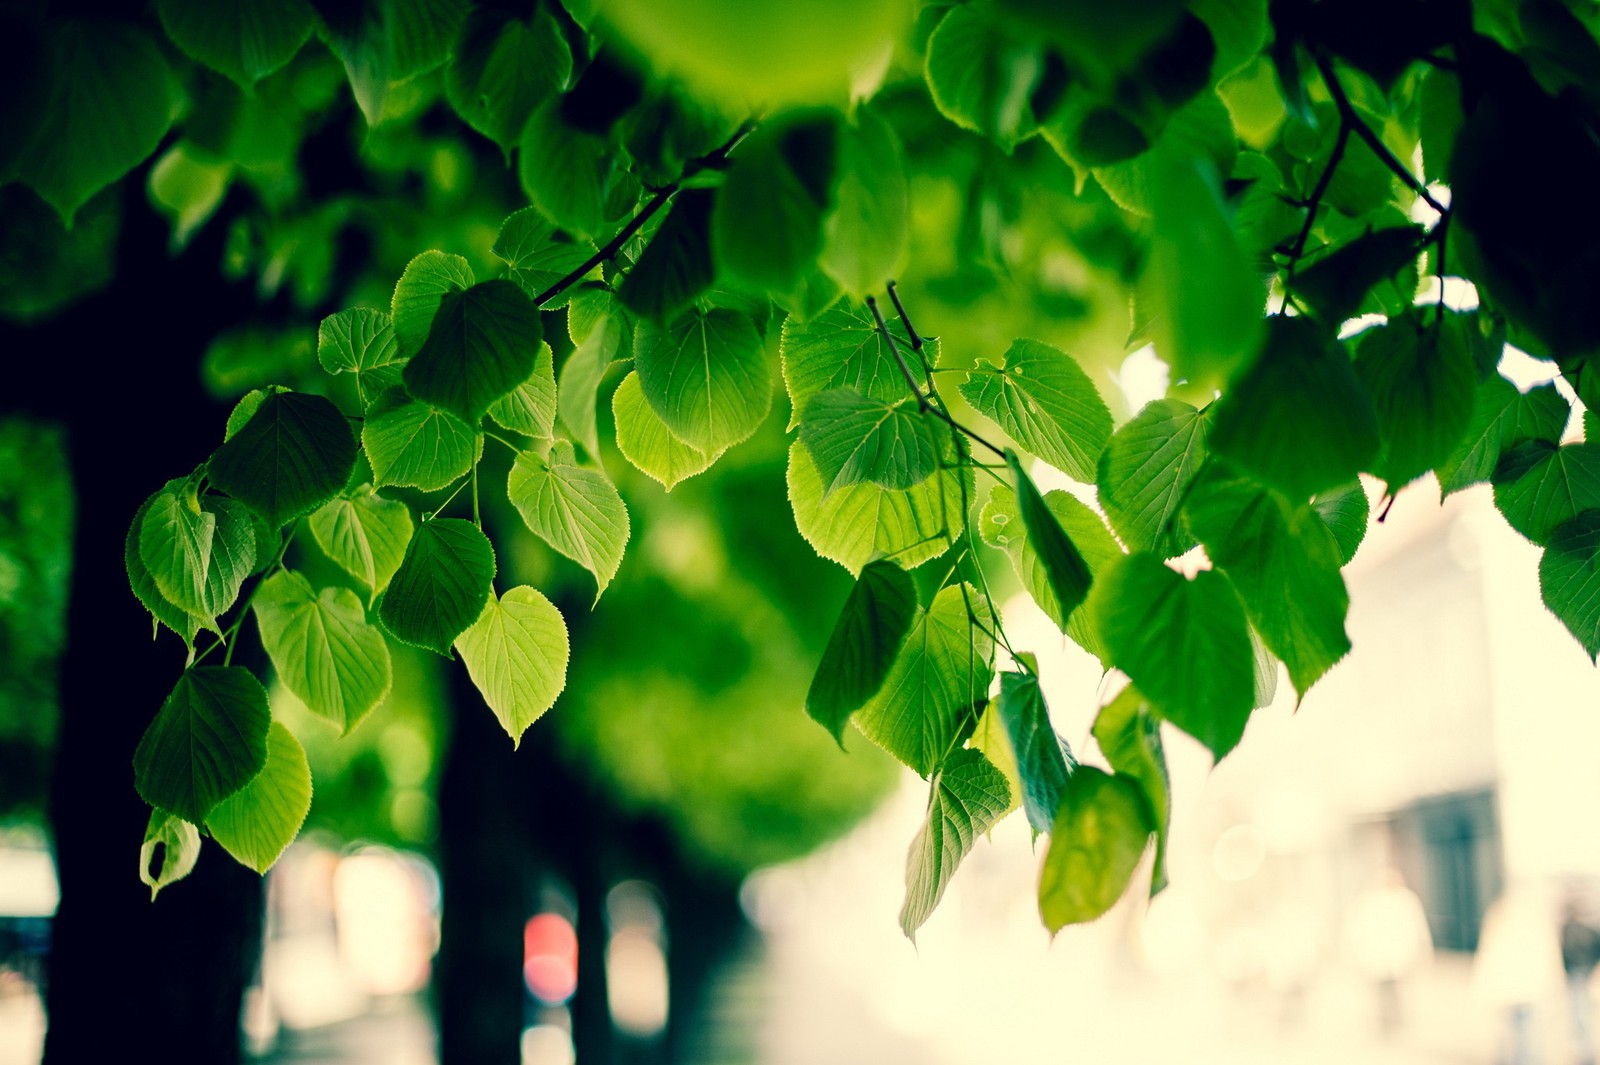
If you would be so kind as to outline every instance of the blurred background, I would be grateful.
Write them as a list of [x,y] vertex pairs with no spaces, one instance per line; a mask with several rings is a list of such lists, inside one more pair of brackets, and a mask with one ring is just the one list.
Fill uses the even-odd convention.
[[[1038,853],[1019,815],[980,841],[914,945],[898,929],[905,850],[923,820],[927,788],[851,732],[845,754],[802,712],[802,696],[850,580],[797,535],[783,485],[785,410],[707,473],[666,494],[607,447],[604,462],[628,501],[634,532],[619,578],[591,613],[588,578],[494,512],[503,573],[544,589],[568,617],[574,650],[569,688],[514,755],[456,665],[397,652],[393,694],[343,741],[278,688],[272,707],[306,745],[317,789],[306,831],[261,884],[209,848],[198,873],[151,904],[136,876],[142,822],[125,756],[183,661],[170,634],[155,642],[121,572],[122,539],[137,501],[208,454],[236,397],[269,381],[317,389],[316,321],[347,305],[383,306],[404,263],[427,247],[463,254],[487,277],[499,221],[526,202],[500,150],[449,115],[436,74],[394,84],[369,130],[328,51],[311,46],[247,97],[200,67],[185,71],[183,136],[84,206],[71,230],[23,185],[0,186],[0,349],[33,377],[0,393],[0,1065],[34,1065],[45,1040],[45,959],[71,950],[77,1025],[105,1022],[118,1039],[164,1039],[117,1013],[139,985],[173,979],[172,996],[199,995],[203,974],[126,950],[122,929],[160,922],[174,955],[221,927],[244,928],[249,978],[237,1032],[248,1059],[264,1062],[432,1063],[495,1044],[526,1065],[1044,1061],[1067,1033],[1073,1055],[1101,1062],[1592,1062],[1600,896],[1600,727],[1593,665],[1538,600],[1537,551],[1504,526],[1482,485],[1439,505],[1431,478],[1406,488],[1348,567],[1354,652],[1297,706],[1286,682],[1221,766],[1180,733],[1166,735],[1174,792],[1169,888],[1152,902],[1131,894],[1100,922],[1048,939],[1035,910]],[[911,178],[912,254],[901,288],[917,322],[959,367],[1031,335],[1075,353],[1125,417],[1166,386],[1148,347],[1129,355],[1127,283],[1138,273],[1139,241],[1095,184],[1061,214],[1074,175],[1036,138],[1005,155],[981,137],[954,134],[903,75],[917,65],[915,41],[884,61],[879,105],[905,141]],[[1095,663],[1045,620],[996,553],[991,573],[1012,642],[1038,654],[1056,727],[1082,761],[1098,761],[1088,724],[1112,692]],[[59,873],[110,885],[95,935],[66,944],[58,933]],[[1263,140],[1286,121],[1266,64],[1254,60],[1227,80],[1240,98],[1261,85]],[[1505,370],[1524,387],[1555,377],[1554,366],[1509,354]],[[1035,469],[1040,486],[1084,491]],[[554,321],[557,360],[571,350]]]

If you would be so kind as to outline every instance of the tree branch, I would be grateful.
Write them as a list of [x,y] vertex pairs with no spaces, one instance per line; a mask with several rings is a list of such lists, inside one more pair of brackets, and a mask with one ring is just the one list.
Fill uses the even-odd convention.
[[1341,116],[1342,123],[1349,126],[1375,154],[1381,162],[1432,208],[1443,216],[1448,213],[1447,208],[1430,193],[1423,182],[1391,152],[1374,130],[1359,116],[1333,69],[1331,62],[1325,56],[1317,55],[1315,61]]
[[1305,245],[1314,226],[1315,219],[1322,200],[1347,147],[1352,127],[1349,122],[1342,120],[1338,134],[1327,164],[1324,168],[1306,204],[1307,212],[1306,217],[1294,243],[1289,250],[1284,285],[1284,300],[1280,313],[1287,307],[1294,270],[1304,251]]
[[757,123],[752,120],[744,122],[729,139],[716,149],[687,163],[678,180],[658,190],[640,211],[609,241],[592,256],[549,288],[535,297],[535,304],[541,307],[579,281],[593,269],[609,260],[656,214],[663,208],[689,178],[703,170],[723,166],[731,152],[756,128]]

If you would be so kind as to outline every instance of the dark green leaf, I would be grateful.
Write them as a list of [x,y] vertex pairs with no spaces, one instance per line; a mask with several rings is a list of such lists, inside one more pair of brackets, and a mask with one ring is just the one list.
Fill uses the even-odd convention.
[[607,206],[615,177],[618,158],[605,139],[573,128],[562,117],[559,96],[537,106],[523,131],[519,156],[519,172],[522,188],[540,213],[560,227],[587,238],[600,234],[611,214]]
[[618,299],[630,312],[665,326],[710,288],[716,278],[710,242],[711,219],[716,193],[709,189],[688,189],[677,195],[668,214],[618,291]]
[[[719,276],[732,285],[759,292],[795,295],[804,289],[806,276],[814,270],[823,247],[825,203],[818,200],[782,150],[785,136],[810,133],[811,118],[796,125],[767,127],[752,136],[739,153],[716,199],[711,228],[713,252]],[[831,186],[831,157],[828,174],[821,176],[821,190]],[[834,128],[818,119],[821,129],[831,137]]]
[[1533,440],[1543,440],[1553,444],[1559,442],[1570,418],[1571,407],[1553,384],[1538,385],[1524,393],[1498,373],[1493,373],[1477,385],[1474,411],[1467,432],[1437,469],[1442,497],[1491,479],[1502,455],[1520,444]]
[[1559,446],[1537,438],[1515,447],[1501,457],[1494,474],[1494,503],[1512,527],[1536,544],[1544,544],[1558,527],[1585,511],[1600,507],[1600,442]]
[[125,567],[128,573],[131,590],[156,621],[171,629],[192,647],[195,636],[207,623],[206,619],[190,613],[169,600],[160,589],[149,566],[144,562],[140,549],[142,528],[151,506],[167,489],[140,505],[131,523],[125,541]]
[[1017,762],[1022,789],[1022,804],[1030,824],[1036,833],[1051,831],[1069,776],[1077,765],[1052,726],[1032,655],[1024,655],[1033,671],[1008,671],[1000,673],[1000,692],[997,705]]
[[472,427],[450,412],[410,399],[403,388],[396,386],[373,401],[363,424],[362,440],[378,486],[414,486],[426,491],[441,489],[470,471],[476,455],[477,436]]
[[425,343],[403,370],[403,382],[414,397],[458,415],[468,424],[475,425],[495,401],[512,392],[532,375],[543,331],[538,309],[520,288],[508,280],[493,280],[444,296]]
[[437,518],[422,524],[413,535],[401,565],[378,602],[378,615],[385,629],[401,641],[449,656],[453,641],[479,618],[491,593],[496,567],[493,547],[478,527],[463,519]]
[[135,786],[144,801],[199,825],[222,799],[244,787],[265,765],[270,713],[265,689],[248,670],[238,667],[199,666],[185,671],[144,734],[134,754]]
[[509,153],[533,109],[542,101],[562,91],[572,72],[572,55],[559,24],[546,10],[538,9],[526,20],[492,8],[477,8],[466,18],[445,75],[445,91],[456,112],[470,125]]
[[1015,452],[1007,449],[1006,458],[1015,479],[1018,508],[1029,543],[1043,568],[1054,598],[1063,613],[1070,614],[1088,596],[1092,575],[1083,557],[1046,504],[1032,481],[1023,470]]
[[843,744],[843,732],[851,715],[879,691],[911,628],[917,609],[916,589],[909,575],[891,562],[882,560],[865,565],[840,612],[806,697],[806,712]]
[[735,311],[718,308],[705,313],[697,310],[678,319],[669,329],[662,329],[647,321],[639,323],[634,346],[635,367],[646,400],[679,439],[704,451],[718,450],[745,440],[755,431],[770,409],[772,392],[771,370],[760,335],[751,319]]
[[1300,696],[1350,650],[1351,644],[1344,626],[1350,600],[1340,573],[1341,551],[1332,531],[1310,505],[1292,503],[1278,492],[1213,466],[1197,481],[1184,507],[1185,517],[1210,558],[1231,579],[1250,619],[1268,648],[1285,663]]
[[1053,935],[1066,925],[1093,921],[1106,913],[1122,896],[1155,828],[1149,805],[1134,777],[1107,774],[1091,766],[1081,766],[1070,776],[1040,873],[1039,900],[1041,918]]
[[1000,369],[983,362],[969,375],[959,389],[974,408],[994,421],[1020,445],[1079,481],[1094,483],[1099,460],[1112,434],[1112,415],[1090,379],[1074,359],[1059,350],[1037,341],[1018,339],[1010,345]]
[[916,401],[908,399],[896,404],[870,399],[848,387],[816,393],[808,401],[800,426],[800,439],[810,452],[823,481],[825,495],[841,487],[868,481],[890,489],[907,489],[927,479],[936,471],[941,440],[932,416],[921,412]]
[[1561,525],[1551,536],[1539,564],[1539,582],[1544,603],[1577,639],[1591,659],[1600,659],[1600,511],[1590,510]]
[[1165,855],[1171,808],[1170,783],[1158,720],[1136,688],[1129,684],[1113,701],[1100,709],[1092,728],[1092,734],[1114,772],[1137,782],[1145,797],[1157,837],[1151,888],[1152,897],[1167,886]]
[[1246,619],[1234,589],[1222,574],[1206,570],[1188,581],[1150,554],[1135,554],[1114,563],[1097,577],[1088,607],[1093,612],[1115,665],[1127,673],[1162,716],[1204,743],[1219,761],[1239,742],[1250,714],[1254,695],[1253,660]]
[[1394,490],[1447,460],[1465,435],[1474,410],[1477,376],[1461,315],[1450,314],[1439,320],[1413,314],[1364,333],[1357,345],[1356,371],[1368,392],[1377,415],[1383,446],[1370,470]]
[[1380,445],[1379,426],[1373,407],[1342,347],[1330,340],[1326,330],[1307,319],[1279,316],[1269,319],[1267,344],[1254,364],[1229,386],[1217,409],[1208,445],[1213,451],[1298,500],[1349,481],[1372,461]]
[[[578,268],[596,253],[596,246],[590,241],[559,242],[554,239],[555,228],[536,208],[528,207],[514,213],[505,220],[493,248],[493,253],[509,265],[512,279],[534,300]],[[554,309],[567,305],[578,290],[573,287],[542,305],[542,309]],[[598,276],[593,270],[589,276]]]
[[904,933],[911,939],[937,906],[958,865],[971,850],[978,837],[989,830],[1007,810],[1011,796],[1004,776],[979,751],[968,748],[953,751],[933,780],[926,819],[911,845],[906,870],[906,894],[899,920]]
[[402,360],[411,358],[420,350],[427,339],[434,319],[446,295],[467,290],[474,285],[475,279],[471,267],[463,257],[438,251],[427,251],[411,259],[396,285],[392,297],[391,321]]
[[248,92],[257,81],[287,64],[309,38],[315,22],[315,11],[303,0],[158,0],[156,6],[167,34],[189,57],[224,74]]
[[[925,777],[934,772],[975,723],[987,690],[992,642],[987,633],[994,623],[984,599],[968,585],[942,588],[925,612],[919,613],[880,690],[856,714],[856,724],[867,737]],[[969,608],[981,627],[969,618]]]
[[1098,473],[1099,497],[1114,530],[1132,550],[1154,551],[1167,558],[1183,553],[1193,543],[1177,519],[1183,496],[1205,459],[1209,416],[1178,400],[1157,400],[1144,407],[1137,416],[1115,432],[1101,458]]
[[1337,249],[1291,277],[1290,291],[1307,305],[1315,315],[1331,328],[1356,315],[1368,291],[1375,285],[1399,271],[1416,259],[1421,232],[1420,227],[1410,226],[1373,231]]
[[899,143],[891,126],[864,104],[855,111],[856,126],[840,129],[837,173],[833,193],[834,207],[825,222],[825,245],[820,262],[824,271],[846,291],[858,297],[879,289],[895,272],[905,252],[909,222],[908,191]]
[[208,462],[210,484],[245,503],[275,528],[315,509],[342,491],[354,468],[359,446],[347,420],[334,404],[321,396],[292,392],[271,392],[245,425],[220,447]]
[[1038,42],[1016,33],[1003,22],[993,3],[984,0],[952,8],[934,31],[928,42],[925,73],[932,99],[941,112],[955,124],[987,136],[1009,152],[1016,143],[1035,131],[1035,118],[1029,105],[1029,93],[1042,72],[1042,53]]

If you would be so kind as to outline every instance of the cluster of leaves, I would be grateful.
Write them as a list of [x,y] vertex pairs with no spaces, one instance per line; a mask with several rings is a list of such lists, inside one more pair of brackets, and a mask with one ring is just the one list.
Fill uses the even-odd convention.
[[[1038,892],[1049,929],[1099,917],[1123,894],[1154,841],[1151,891],[1160,890],[1170,805],[1161,740],[1164,722],[1226,757],[1285,672],[1301,698],[1349,649],[1343,576],[1369,525],[1365,474],[1392,495],[1431,470],[1445,495],[1488,480],[1511,526],[1541,546],[1544,600],[1591,655],[1600,654],[1600,473],[1594,444],[1567,442],[1573,400],[1600,401],[1600,327],[1584,305],[1600,255],[1600,206],[1575,202],[1558,228],[1541,215],[1541,180],[1600,178],[1594,17],[1562,2],[1303,0],[1160,0],[1131,7],[1001,0],[923,6],[618,2],[601,18],[577,2],[509,11],[424,0],[365,6],[357,19],[247,0],[221,6],[158,3],[166,38],[196,61],[248,88],[318,32],[341,62],[365,116],[376,123],[406,79],[436,65],[455,113],[505,152],[531,205],[505,219],[494,246],[502,276],[480,281],[465,258],[433,250],[410,261],[386,310],[352,308],[322,321],[316,352],[340,399],[270,387],[244,397],[213,456],[155,494],[133,520],[126,557],[135,594],[190,646],[191,662],[139,747],[135,777],[153,811],[144,874],[159,887],[191,865],[201,826],[245,863],[264,869],[294,834],[310,800],[303,755],[233,651],[247,613],[282,684],[343,731],[354,727],[388,688],[390,639],[460,657],[514,742],[561,693],[569,651],[563,617],[535,587],[495,588],[496,556],[480,516],[478,472],[488,443],[512,452],[505,497],[534,535],[593,574],[598,598],[617,574],[628,541],[628,507],[605,470],[600,397],[608,392],[618,452],[667,489],[708,469],[767,420],[780,374],[794,432],[785,479],[797,529],[817,552],[856,575],[804,704],[840,740],[849,723],[930,782],[927,820],[911,846],[902,927],[914,934],[979,834],[1017,807],[1048,840]],[[1070,230],[1082,268],[1111,278],[1133,307],[1127,347],[1149,343],[1171,371],[1171,391],[1120,422],[1083,361],[1040,339],[969,351],[917,332],[890,278],[923,252],[915,196],[954,172],[969,205],[956,238],[979,249],[989,274],[1012,272],[1040,202]],[[1052,729],[1034,656],[1009,644],[982,561],[995,552],[1066,637],[1129,682],[1095,718],[1096,765],[1083,764]],[[39,92],[76,116],[169,76],[148,30],[76,23],[57,29]],[[131,113],[121,140],[34,136],[9,169],[66,214],[154,149],[170,117]],[[1519,390],[1497,370],[1507,342],[1554,361],[1565,384]],[[322,587],[284,563],[300,526],[350,580]],[[796,42],[860,29],[863,52],[807,53]],[[1445,305],[1446,280],[1481,297],[1471,310]],[[1076,486],[1042,493],[1034,479],[1048,467]],[[1006,188],[1011,170],[1047,176],[1037,189]]]

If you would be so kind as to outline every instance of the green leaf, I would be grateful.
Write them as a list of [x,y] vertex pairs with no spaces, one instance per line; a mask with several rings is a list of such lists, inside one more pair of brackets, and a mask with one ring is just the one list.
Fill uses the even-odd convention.
[[1442,497],[1490,479],[1502,455],[1520,444],[1533,440],[1543,440],[1553,444],[1559,442],[1570,418],[1571,408],[1552,383],[1536,386],[1524,393],[1498,373],[1494,373],[1477,385],[1474,410],[1466,433],[1450,454],[1437,468]]
[[230,439],[247,424],[271,392],[275,390],[275,386],[267,388],[252,390],[240,398],[230,413],[225,427],[224,440]]
[[205,590],[207,569],[210,565],[217,520],[214,513],[202,510],[190,485],[175,480],[145,503],[139,529],[139,556],[160,594],[172,605],[203,620],[204,627],[214,628],[214,613],[207,609]]
[[532,375],[543,331],[539,311],[521,289],[508,280],[490,280],[443,298],[425,343],[403,369],[403,381],[413,397],[456,414],[469,424],[475,425],[495,401],[512,392]]
[[131,23],[102,20],[72,20],[53,25],[45,42],[40,113],[47,116],[18,155],[17,178],[34,189],[58,211],[69,227],[78,209],[96,193],[140,164],[154,152],[171,124],[176,93],[172,73],[152,37]]
[[423,523],[412,536],[401,565],[378,602],[378,615],[385,629],[402,642],[449,656],[452,642],[479,617],[491,593],[496,564],[492,544],[470,520],[437,518]]
[[342,490],[354,469],[359,446],[346,418],[333,403],[321,396],[294,392],[274,392],[268,395],[246,424],[222,445],[209,461],[207,470],[211,485],[242,501],[275,528],[315,509]]
[[[536,208],[528,207],[513,213],[504,221],[492,251],[509,265],[511,278],[530,298],[534,300],[593,257],[597,250],[592,241],[584,240],[558,242],[555,238],[556,229]],[[542,309],[553,310],[567,305],[578,291],[574,286],[542,305]]]
[[1475,405],[1477,376],[1461,316],[1453,314],[1427,324],[1415,313],[1363,333],[1357,344],[1355,368],[1376,410],[1383,447],[1370,470],[1394,490],[1447,460],[1468,429]]
[[1578,641],[1592,660],[1600,659],[1600,511],[1589,510],[1560,525],[1551,536],[1539,564],[1539,583],[1544,603]]
[[426,491],[441,489],[470,471],[476,454],[477,437],[472,427],[452,413],[409,398],[404,389],[396,386],[378,397],[370,406],[362,430],[362,440],[378,486],[411,485]]
[[233,172],[232,162],[214,156],[188,141],[180,141],[171,148],[151,167],[148,186],[151,200],[168,215],[173,227],[171,246],[180,250],[220,205],[227,191]]
[[1109,774],[1090,766],[1081,766],[1070,777],[1041,870],[1039,890],[1040,915],[1052,935],[1067,925],[1092,921],[1105,914],[1122,896],[1155,828],[1147,802],[1134,778]]
[[541,214],[560,227],[586,238],[595,236],[603,230],[608,217],[607,205],[618,157],[605,139],[573,128],[561,117],[561,97],[555,97],[536,107],[523,130],[519,154],[519,174],[523,190]]
[[891,562],[879,560],[865,566],[841,609],[806,697],[806,711],[843,746],[843,733],[851,715],[879,691],[911,628],[917,609],[916,588],[909,575]]
[[[802,323],[791,316],[783,324],[780,342],[783,374],[792,406],[790,428],[796,427],[809,399],[818,392],[848,386],[867,398],[893,403],[909,397],[908,383],[867,308],[843,299],[822,314]],[[903,326],[897,320],[889,325],[900,352],[915,372],[917,360]],[[922,353],[930,366],[940,361],[937,340],[927,340]]]
[[1140,284],[1140,295],[1153,309],[1152,336],[1157,352],[1170,363],[1175,378],[1184,378],[1196,386],[1209,387],[1227,380],[1237,366],[1259,351],[1266,290],[1261,278],[1241,249],[1219,187],[1222,177],[1205,161],[1164,142],[1148,153],[1153,231],[1148,263]]
[[1307,319],[1279,316],[1269,319],[1267,344],[1253,365],[1231,384],[1218,405],[1209,441],[1211,450],[1298,500],[1350,481],[1373,460],[1381,444],[1376,413],[1343,348],[1328,338],[1325,330]]
[[1006,459],[1015,479],[1018,508],[1027,539],[1043,569],[1052,594],[1062,612],[1070,615],[1087,596],[1093,577],[1084,559],[1044,501],[1036,487],[1023,470],[1015,452],[1007,448]]
[[[815,268],[823,248],[827,189],[831,186],[837,130],[836,119],[811,116],[781,127],[768,126],[752,135],[738,153],[717,196],[711,224],[712,249],[719,276],[734,285],[757,292],[797,297],[805,287],[807,274]],[[826,172],[819,182],[795,171],[785,147],[802,143],[802,154]]]
[[[1179,154],[1213,165],[1215,174],[1225,176],[1232,174],[1238,151],[1238,142],[1227,107],[1214,92],[1200,94],[1172,114],[1160,136],[1163,149],[1168,155]],[[1163,192],[1152,185],[1161,179],[1163,158],[1145,155],[1142,143],[1135,158],[1126,158],[1092,168],[1096,180],[1118,205],[1137,214],[1151,216]],[[1143,140],[1143,133],[1125,119],[1120,119],[1130,134]]]
[[303,0],[158,0],[156,7],[169,38],[191,58],[223,74],[248,92],[256,82],[287,64],[310,37],[317,15]]
[[498,424],[510,430],[535,438],[553,438],[557,406],[556,383],[553,368],[553,354],[549,343],[541,341],[536,354],[532,374],[512,391],[488,406],[488,414]]
[[1249,617],[1268,648],[1284,662],[1300,696],[1350,650],[1351,644],[1344,627],[1350,599],[1339,571],[1342,561],[1339,544],[1321,516],[1307,504],[1294,504],[1277,492],[1213,466],[1195,485],[1183,509],[1190,528],[1206,547],[1210,560],[1230,577]]
[[377,495],[370,485],[364,484],[342,497],[328,502],[311,516],[309,523],[312,534],[323,553],[361,583],[373,598],[385,589],[401,562],[413,531],[410,509],[404,503]]
[[1092,611],[1115,665],[1127,673],[1162,716],[1204,743],[1219,761],[1239,742],[1251,711],[1254,691],[1253,659],[1245,616],[1231,583],[1220,573],[1205,570],[1188,581],[1150,554],[1134,554],[1112,564],[1097,577],[1087,608]]
[[238,792],[216,805],[207,817],[206,826],[213,838],[240,863],[264,875],[297,835],[309,811],[312,797],[312,781],[306,754],[296,737],[281,723],[273,721],[266,737],[266,763],[260,773]]
[[589,570],[597,580],[596,602],[618,572],[630,530],[628,512],[618,491],[601,472],[577,466],[571,445],[559,440],[545,459],[531,452],[518,452],[509,473],[507,494],[530,530],[556,550]]
[[411,260],[396,285],[392,296],[391,319],[401,360],[410,359],[422,348],[429,335],[433,321],[446,295],[467,290],[475,284],[472,268],[464,258],[439,251],[426,251]]
[[1600,507],[1600,442],[1559,446],[1544,440],[1532,440],[1513,448],[1501,458],[1494,475],[1494,503],[1512,527],[1535,544],[1545,544],[1557,528],[1583,512]]
[[1346,565],[1353,559],[1366,534],[1371,506],[1361,484],[1358,480],[1318,493],[1311,502],[1313,507],[1332,532],[1339,550],[1341,566]]
[[1036,664],[1031,655],[1024,654],[1032,671],[1005,671],[1000,674],[1000,694],[996,703],[1018,765],[1018,772],[1022,787],[1022,806],[1035,833],[1050,831],[1070,775],[1077,764],[1051,725],[1047,706],[1040,685]]
[[443,64],[450,54],[450,45],[456,38],[458,30],[472,8],[468,0],[389,0],[386,4],[388,33],[392,55],[391,74],[396,81],[402,81],[427,72]]
[[1000,721],[997,703],[991,699],[968,742],[968,747],[981,753],[1003,775],[1009,794],[1007,805],[996,821],[1006,816],[1021,805],[1022,786],[1017,764],[1017,759],[1003,725]]
[[402,362],[391,316],[385,312],[364,308],[353,308],[324,318],[319,325],[317,354],[322,367],[330,374],[355,373],[358,394],[364,408],[385,390],[399,383]]
[[540,8],[525,20],[491,8],[477,8],[466,18],[445,75],[445,89],[451,105],[467,124],[509,152],[534,108],[541,102],[565,88],[572,71],[572,54],[560,26],[548,12]]
[[[625,325],[618,315],[606,315],[599,320],[569,355],[561,367],[557,392],[557,409],[561,422],[578,442],[582,443],[591,458],[598,459],[599,453],[597,410],[597,391],[613,361],[625,332]],[[579,306],[575,300],[571,307]]]
[[1022,39],[1001,21],[992,3],[977,2],[954,7],[940,22],[928,40],[925,73],[932,98],[941,113],[956,125],[979,133],[997,142],[1007,152],[1036,128],[1028,97],[1043,68],[1038,42]]
[[825,495],[825,485],[808,450],[798,440],[790,446],[786,480],[798,530],[816,552],[857,574],[866,563],[884,557],[909,570],[941,554],[958,539],[964,525],[964,501],[971,492],[971,475],[947,463],[938,475],[910,489],[898,492],[870,484],[851,485]]
[[666,218],[624,280],[618,292],[618,299],[629,311],[663,326],[671,323],[679,313],[712,287],[715,277],[710,231],[715,192],[709,189],[690,188],[678,194]]
[[244,579],[268,561],[260,557],[267,550],[269,533],[265,533],[248,508],[232,500],[209,494],[201,499],[202,509],[215,515],[216,521],[210,558],[205,575],[204,606],[211,617],[218,617],[231,608],[238,598]]
[[761,338],[751,319],[735,311],[718,308],[708,312],[694,311],[664,330],[647,321],[640,322],[635,339],[635,367],[644,396],[654,410],[680,440],[704,451],[723,449],[750,437],[771,408],[771,373]]
[[[970,731],[987,693],[992,642],[986,631],[994,627],[986,602],[973,588],[963,585],[942,588],[926,611],[919,612],[881,688],[855,715],[857,726],[871,740],[926,778],[940,766],[942,760]],[[969,622],[968,603],[982,628]]]
[[197,666],[184,672],[142,737],[134,755],[135,786],[145,802],[195,823],[203,823],[214,805],[245,786],[264,766],[270,716],[266,691],[248,670],[238,667]]
[[161,889],[188,876],[197,863],[202,844],[197,826],[163,810],[152,809],[140,851],[140,880],[151,888],[151,902],[155,900]]
[[552,706],[565,685],[569,654],[568,632],[560,612],[542,593],[528,586],[516,586],[497,599],[491,595],[479,619],[456,639],[456,645],[473,681],[516,747],[526,729]]
[[909,225],[908,187],[899,143],[890,124],[864,105],[856,109],[856,126],[841,128],[838,144],[839,151],[833,209],[824,222],[824,245],[820,267],[847,292],[858,297],[877,290],[894,275],[906,251]]
[[1011,799],[1006,779],[979,751],[965,748],[952,752],[932,781],[926,819],[910,847],[906,869],[906,893],[900,916],[901,929],[913,940],[916,932],[934,911],[957,867],[972,849],[978,837],[988,831],[1007,810]]
[[612,401],[618,449],[635,467],[660,483],[668,491],[683,480],[709,469],[721,452],[706,453],[677,439],[646,401],[636,373],[630,371],[613,394]]
[[1112,435],[1112,415],[1088,376],[1071,356],[1039,341],[1018,339],[1008,348],[1001,368],[982,361],[959,388],[964,398],[1021,446],[1079,481],[1094,483],[1099,460]]
[[893,404],[865,397],[849,387],[818,392],[809,399],[800,426],[800,440],[808,449],[825,485],[825,495],[841,487],[867,482],[891,489],[907,489],[927,479],[937,470],[940,435],[932,417],[921,412],[916,401],[909,399]]
[[1207,447],[1208,415],[1178,400],[1157,400],[1145,406],[1138,415],[1115,432],[1100,460],[1098,475],[1099,499],[1116,534],[1133,550],[1154,552],[1168,558],[1182,553],[1194,543],[1177,520],[1183,497],[1204,461]]
[[1415,261],[1422,233],[1420,227],[1405,226],[1372,231],[1342,246],[1291,276],[1289,288],[1318,318],[1331,328],[1337,329],[1341,323],[1357,314],[1369,290]]
[[337,726],[345,736],[388,694],[392,676],[389,649],[381,632],[369,623],[359,598],[350,589],[330,587],[316,592],[301,574],[282,569],[261,584],[252,601],[262,641],[280,681],[314,713]]
[[198,632],[207,625],[207,619],[192,614],[175,604],[162,593],[149,566],[144,561],[141,553],[142,531],[150,506],[168,490],[164,489],[140,505],[131,523],[125,541],[125,566],[133,593],[156,621],[172,630],[191,647]]
[[[1049,580],[1048,574],[1023,527],[1015,491],[1008,485],[996,483],[978,518],[978,528],[985,543],[1005,550],[1023,586],[1047,616],[1072,640],[1108,666],[1111,661],[1089,613],[1081,608],[1063,611]],[[1099,515],[1066,491],[1054,490],[1043,495],[1044,504],[1079,550],[1092,575],[1097,575],[1103,568],[1124,554]]]
[[1092,734],[1114,772],[1137,783],[1145,798],[1157,838],[1151,888],[1152,898],[1167,886],[1165,855],[1171,808],[1170,783],[1158,720],[1136,688],[1129,684],[1113,701],[1100,709],[1092,728]]

